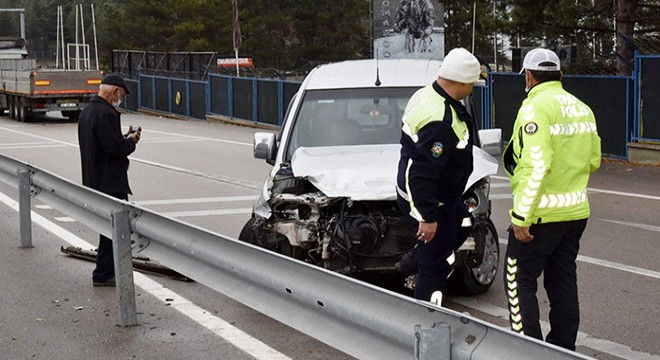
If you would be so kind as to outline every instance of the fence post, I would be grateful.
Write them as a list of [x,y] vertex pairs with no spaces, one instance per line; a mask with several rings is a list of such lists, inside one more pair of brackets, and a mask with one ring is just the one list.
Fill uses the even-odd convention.
[[21,244],[20,248],[32,248],[32,235],[31,228],[32,230],[31,213],[31,186],[30,171],[26,169],[24,170],[18,170],[19,200],[19,213]]
[[429,329],[421,329],[420,325],[415,325],[415,336],[414,359],[419,360],[451,359],[451,330],[450,326],[444,323],[436,323]]
[[132,263],[131,234],[128,209],[117,212],[112,212],[112,244],[113,248],[116,289],[118,304],[118,325],[126,327],[137,325],[137,317]]

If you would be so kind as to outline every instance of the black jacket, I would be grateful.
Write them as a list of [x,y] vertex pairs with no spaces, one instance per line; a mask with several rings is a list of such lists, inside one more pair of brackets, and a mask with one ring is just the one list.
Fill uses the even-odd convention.
[[[437,211],[439,203],[450,204],[459,201],[473,168],[472,146],[474,145],[473,130],[473,121],[466,108],[461,102],[453,99],[434,81],[433,90],[445,99],[443,112],[445,117],[439,121],[431,121],[420,129],[418,133],[418,139],[416,143],[406,134],[402,132],[401,141],[401,156],[398,168],[397,186],[405,191],[407,181],[411,191],[415,207],[426,222],[436,222],[438,216]],[[470,136],[465,148],[461,149],[457,148],[459,140],[452,128],[453,117],[451,107],[455,110],[458,119],[466,123]],[[441,152],[434,154],[433,150],[436,145],[440,146]],[[408,163],[412,159],[412,166]]]
[[78,135],[81,157],[83,185],[87,186],[107,194],[132,194],[129,186],[127,172],[129,163],[128,156],[136,149],[136,141],[131,138],[127,138],[121,133],[120,114],[113,106],[100,96],[96,95],[91,100],[89,104],[81,113],[78,120]]

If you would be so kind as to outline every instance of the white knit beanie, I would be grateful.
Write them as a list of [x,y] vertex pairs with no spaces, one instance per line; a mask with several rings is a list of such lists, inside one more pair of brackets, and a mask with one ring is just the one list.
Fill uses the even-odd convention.
[[479,78],[481,68],[478,59],[464,48],[454,48],[446,55],[439,69],[439,77],[456,82],[470,84],[475,83]]

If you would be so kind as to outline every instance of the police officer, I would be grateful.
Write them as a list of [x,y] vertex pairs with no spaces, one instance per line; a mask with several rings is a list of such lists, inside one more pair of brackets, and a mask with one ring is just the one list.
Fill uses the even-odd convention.
[[471,93],[481,71],[479,62],[471,53],[462,48],[455,48],[447,54],[440,67],[438,79],[431,84],[417,91],[408,102],[402,120],[401,152],[397,181],[398,203],[403,214],[408,215],[415,228],[418,245],[397,264],[397,268],[404,273],[419,272],[414,294],[415,298],[429,301],[435,291],[445,292],[447,285],[447,278],[451,272],[454,252],[466,238],[467,233],[460,228],[467,212],[460,198],[473,167],[472,148],[472,119],[461,101]]
[[513,195],[513,207],[510,211],[511,222],[506,255],[505,290],[507,294],[511,328],[519,333],[543,340],[539,320],[539,308],[536,295],[538,277],[544,273],[544,284],[550,304],[549,320],[552,327],[545,341],[574,351],[579,322],[576,264],[580,238],[585,228],[590,212],[586,190],[590,174],[599,168],[601,156],[600,141],[593,112],[587,105],[562,88],[560,62],[555,52],[539,48],[531,51],[524,58],[523,67],[528,95],[519,110],[513,129],[512,137],[503,154],[505,169],[510,178]]

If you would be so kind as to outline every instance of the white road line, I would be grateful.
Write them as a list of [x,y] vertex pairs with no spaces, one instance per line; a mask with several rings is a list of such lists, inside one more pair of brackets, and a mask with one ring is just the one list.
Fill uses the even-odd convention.
[[[260,360],[280,359],[285,360],[290,358],[230,324],[222,319],[212,315],[212,313],[194,304],[190,301],[146,276],[134,271],[134,280],[135,284],[164,303],[169,299],[175,299],[167,302],[175,309],[195,322],[209,330],[246,353]],[[75,247],[88,248],[94,248],[93,245],[55,224],[33,211],[31,214],[33,222]],[[18,203],[4,194],[0,192],[0,201],[18,212]]]
[[226,202],[249,201],[253,201],[258,199],[258,195],[248,195],[246,196],[229,196],[221,197],[199,198],[170,199],[155,200],[135,201],[134,203],[142,206],[153,205],[160,205],[183,204],[194,204],[205,203]]
[[145,129],[145,135],[148,131],[148,133],[163,134],[172,136],[185,138],[198,139],[208,141],[225,143],[238,145],[249,146],[253,146],[253,143],[248,143],[230,140],[222,139],[207,137],[192,135],[187,135],[178,133],[174,133],[162,131],[153,130],[149,129]]
[[259,185],[240,180],[233,179],[217,176],[207,174],[200,172],[178,167],[165,164],[137,158],[129,157],[130,160],[136,162],[177,172],[209,179],[230,184],[252,189],[257,190],[261,190],[261,185]]
[[[645,194],[634,193],[615,191],[603,189],[591,188],[586,189],[591,192],[611,194],[615,195],[619,195],[629,197],[634,197],[652,200],[660,200],[660,196],[657,196]],[[494,175],[490,178],[501,180],[508,180],[508,177],[496,176]]]
[[[143,159],[131,157],[128,158],[132,161],[149,165],[161,168],[186,174],[205,178],[221,182],[257,190],[261,190],[261,185],[251,183],[244,181],[238,180],[217,176],[210,175],[200,172],[156,162]],[[73,147],[78,147],[78,143],[71,143],[24,132],[0,126],[0,130],[4,130],[20,134],[50,141]],[[206,138],[198,137],[201,139],[210,140],[241,145],[251,145],[251,144],[219,139]],[[174,134],[163,132],[159,132],[164,134],[177,135]]]
[[[608,268],[618,270],[652,278],[660,279],[660,272],[655,271],[641,268],[619,263],[601,259],[580,255],[578,255],[577,260],[578,261]],[[499,238],[499,243],[506,246],[508,244],[508,240],[503,238]]]
[[[636,351],[630,347],[607,340],[597,338],[582,332],[578,332],[576,346],[584,346],[593,349],[625,359],[634,360],[660,360],[660,356],[652,354]],[[508,310],[494,305],[482,303],[473,298],[461,297],[448,297],[447,300],[479,311],[499,318],[508,321]],[[540,321],[543,332],[547,334],[550,329],[550,324],[545,321]],[[509,327],[501,327],[507,329]]]
[[41,145],[48,145],[53,143],[50,141],[46,141],[48,142],[25,142],[11,143],[7,143],[0,145],[3,146],[22,146]]
[[512,194],[508,193],[509,194],[490,194],[489,198],[492,200],[510,199],[512,198]]
[[598,220],[611,223],[623,225],[633,227],[639,228],[656,232],[660,232],[660,227],[646,224],[633,223],[613,220],[603,219],[596,219]]
[[42,148],[46,148],[63,147],[67,145],[59,144],[52,144],[50,145],[44,145],[16,146],[0,146],[0,149],[5,149],[9,150],[18,149],[25,149]]
[[152,144],[167,143],[172,143],[193,142],[201,142],[206,140],[200,139],[166,139],[156,140],[150,139],[146,137],[142,137],[140,141],[146,143]]
[[240,208],[238,209],[226,209],[212,210],[192,211],[170,212],[164,212],[159,214],[170,217],[174,218],[189,217],[195,217],[210,216],[225,215],[252,214],[252,208]]
[[53,142],[69,146],[78,147],[77,143],[72,143],[59,140],[42,136],[37,135],[30,133],[16,130],[5,127],[0,127],[0,129],[11,132],[44,140],[51,142]]

